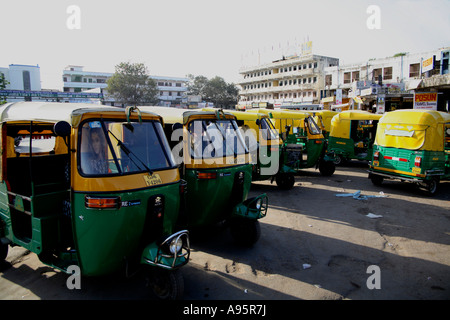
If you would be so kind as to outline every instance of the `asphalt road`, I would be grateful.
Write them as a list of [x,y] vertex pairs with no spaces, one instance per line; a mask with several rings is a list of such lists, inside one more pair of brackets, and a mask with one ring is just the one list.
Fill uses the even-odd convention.
[[[228,230],[217,227],[206,237],[192,239],[191,261],[183,269],[185,286],[184,299],[203,301],[230,300],[397,300],[445,300],[450,298],[450,182],[441,183],[439,195],[427,197],[411,185],[398,182],[386,182],[380,187],[374,186],[368,178],[365,163],[356,162],[338,168],[332,177],[324,177],[314,169],[305,170],[297,176],[294,188],[284,192],[268,181],[257,182],[252,185],[251,195],[266,193],[269,197],[269,212],[261,221],[261,239],[251,248],[242,248],[234,244]],[[18,247],[11,249],[0,275],[0,300],[55,300],[64,299],[99,300],[131,300],[154,299],[141,276],[126,278],[116,275],[99,278],[82,278],[81,289],[69,290],[66,285],[67,275],[41,264],[35,254]],[[360,197],[343,196],[360,191]]]

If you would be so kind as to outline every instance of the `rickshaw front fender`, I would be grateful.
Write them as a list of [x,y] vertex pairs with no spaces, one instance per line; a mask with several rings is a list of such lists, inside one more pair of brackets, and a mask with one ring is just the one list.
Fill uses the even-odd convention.
[[232,216],[236,216],[256,220],[265,217],[267,212],[268,204],[268,196],[265,194],[260,194],[262,195],[248,199],[241,203],[237,205],[233,208]]
[[[143,251],[141,257],[141,264],[159,267],[170,270],[177,269],[188,263],[190,254],[190,248],[188,232],[187,230],[183,230],[166,237],[163,241],[150,243]],[[175,252],[170,252],[170,247],[173,242],[177,242],[179,240],[181,241],[182,245],[179,251]]]
[[282,165],[281,167],[280,165],[279,173],[295,173],[298,172],[291,167],[286,165]]

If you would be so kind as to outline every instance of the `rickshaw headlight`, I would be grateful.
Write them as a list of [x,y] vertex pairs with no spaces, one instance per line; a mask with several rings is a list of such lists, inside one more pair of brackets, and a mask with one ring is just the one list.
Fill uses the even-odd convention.
[[257,200],[255,206],[257,210],[260,210],[262,205],[262,200],[261,198]]
[[181,249],[183,245],[183,242],[181,238],[180,237],[176,237],[178,238],[173,239],[170,244],[169,247],[171,253],[174,254],[178,253]]

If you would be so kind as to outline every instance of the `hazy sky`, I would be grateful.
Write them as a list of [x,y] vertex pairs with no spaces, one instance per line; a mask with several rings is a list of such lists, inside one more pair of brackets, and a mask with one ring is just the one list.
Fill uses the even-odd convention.
[[[240,79],[239,71],[242,66],[262,62],[273,57],[278,58],[283,54],[300,53],[300,44],[308,39],[313,42],[312,53],[339,58],[341,64],[359,63],[371,58],[384,58],[400,52],[415,52],[429,51],[450,46],[450,0],[318,0],[314,1],[286,0],[144,0],[109,1],[103,0],[0,0],[1,27],[0,48],[0,67],[6,67],[10,64],[24,64],[39,65],[41,70],[42,89],[62,89],[62,70],[68,65],[82,65],[85,71],[114,72],[115,65],[121,62],[142,62],[147,66],[151,75],[184,77],[188,74],[223,77],[227,82],[236,82]],[[79,8],[79,14],[67,10],[72,4]],[[379,15],[373,11],[367,11],[372,4],[379,8]],[[80,29],[70,29],[77,25]]]

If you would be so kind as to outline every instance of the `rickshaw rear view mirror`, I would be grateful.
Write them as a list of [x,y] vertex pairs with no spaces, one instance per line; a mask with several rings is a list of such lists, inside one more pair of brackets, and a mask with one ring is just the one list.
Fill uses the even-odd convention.
[[60,121],[56,123],[53,128],[53,133],[54,131],[55,135],[65,137],[69,136],[71,132],[71,126],[68,122],[64,121]]

